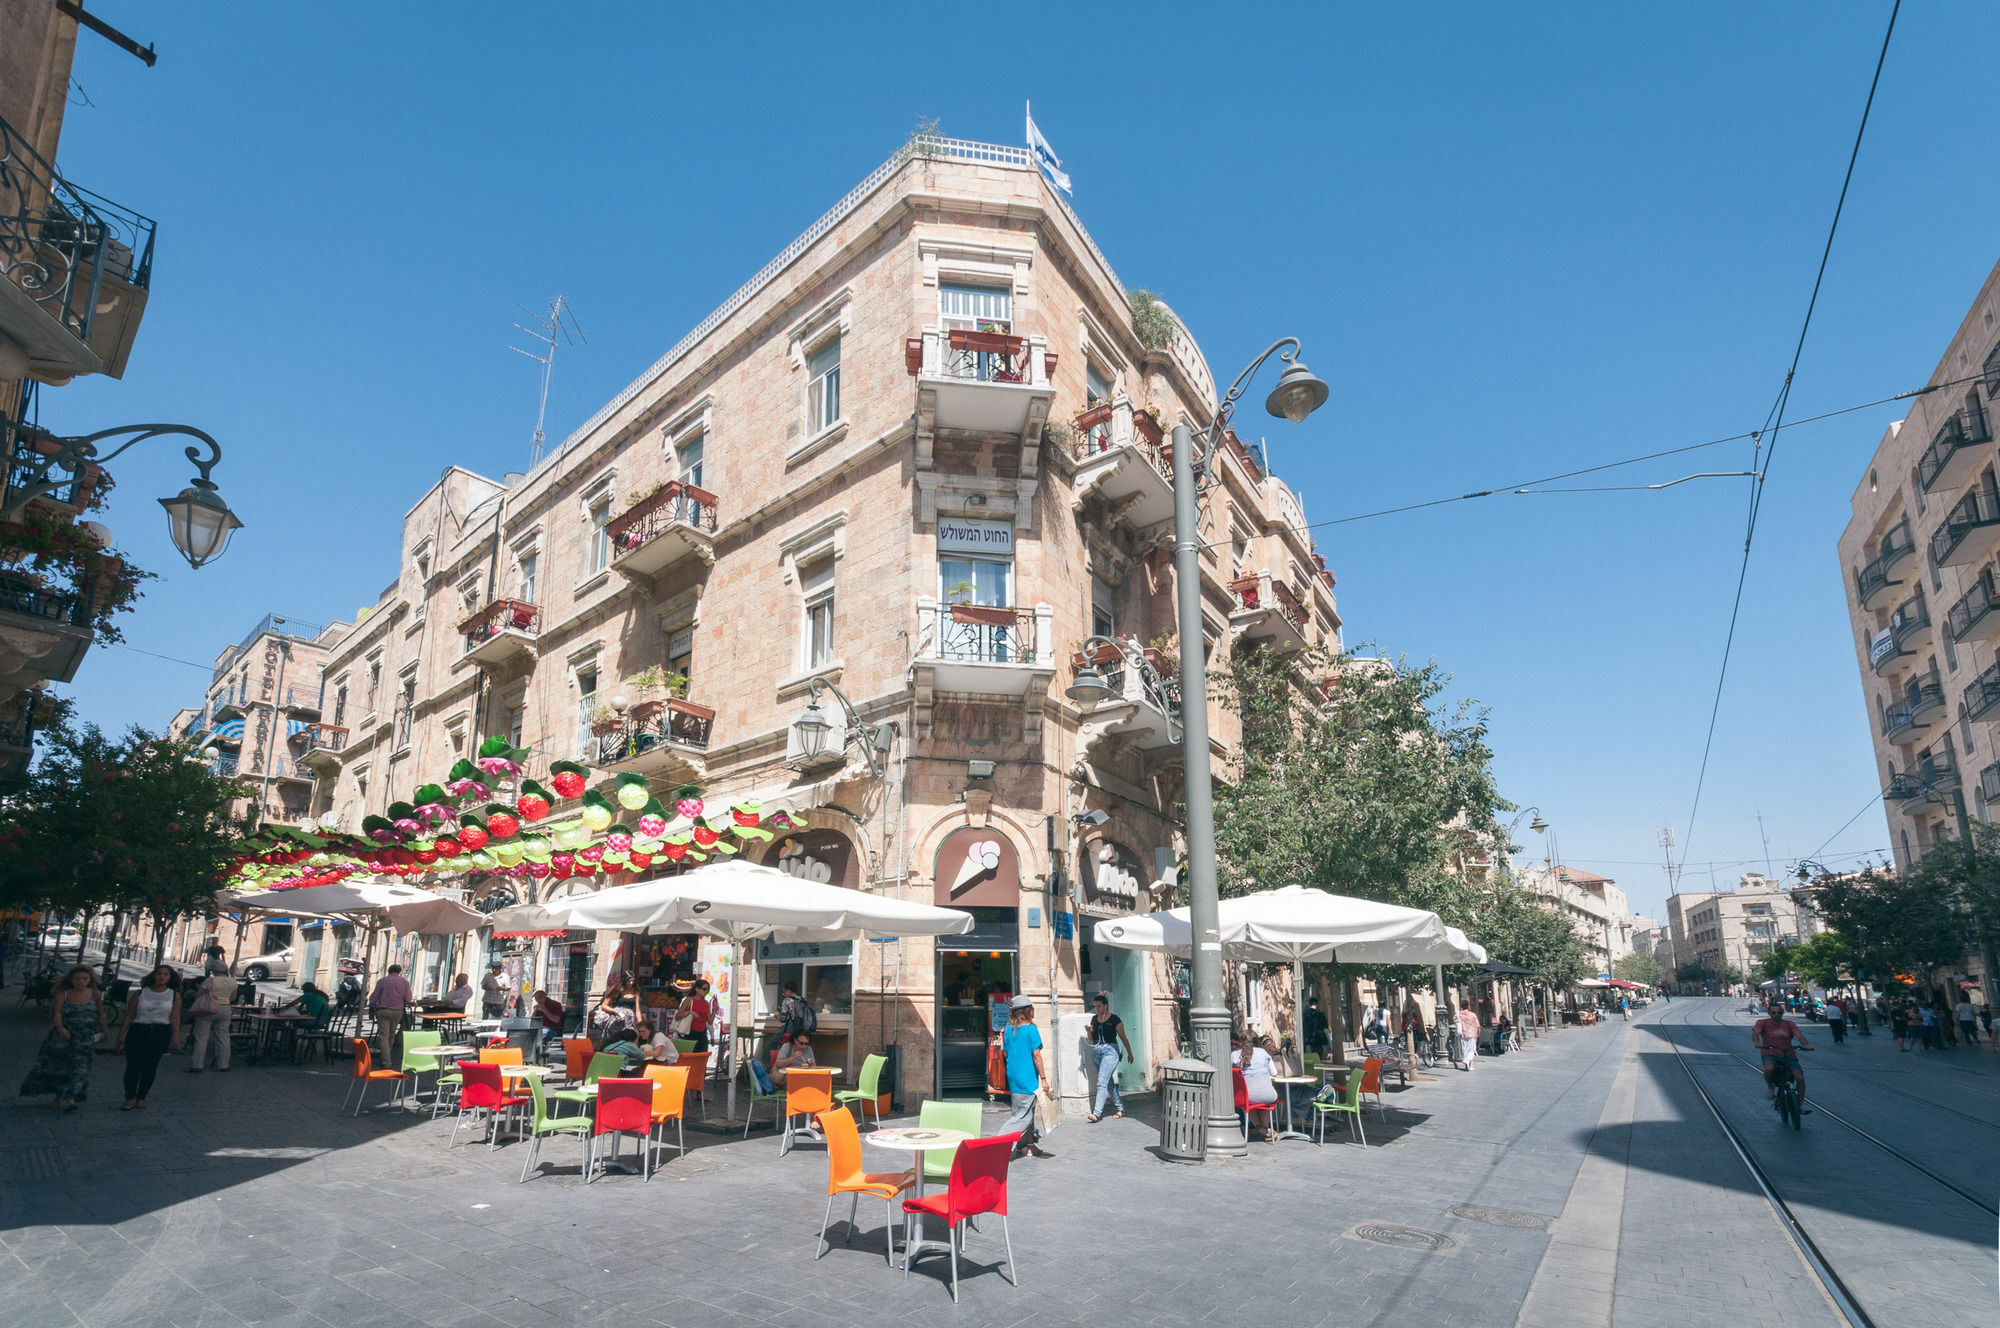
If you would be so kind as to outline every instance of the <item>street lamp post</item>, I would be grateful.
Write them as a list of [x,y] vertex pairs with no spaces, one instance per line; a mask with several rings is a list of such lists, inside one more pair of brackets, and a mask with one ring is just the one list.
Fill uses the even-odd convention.
[[[185,455],[200,474],[176,496],[158,500],[169,515],[171,540],[194,569],[222,555],[233,532],[243,524],[221,498],[209,475],[221,456],[221,447],[209,434],[187,425],[145,424],[113,427],[78,437],[63,437],[21,422],[0,421],[10,425],[13,434],[41,445],[34,457],[18,459],[6,502],[0,504],[0,519],[16,518],[33,500],[49,495],[83,474],[87,466],[108,462],[139,443],[159,436],[182,435],[194,438],[208,449],[206,458],[198,447],[185,448]],[[128,442],[101,456],[97,443],[130,435]],[[73,478],[52,481],[50,475],[58,470]]]
[[1209,1155],[1240,1156],[1248,1149],[1234,1111],[1232,1078],[1221,1072],[1228,1066],[1230,1021],[1223,988],[1209,734],[1206,706],[1207,687],[1199,560],[1201,541],[1196,502],[1200,484],[1246,384],[1275,352],[1287,364],[1266,403],[1267,411],[1297,424],[1326,401],[1330,389],[1299,360],[1300,342],[1291,336],[1277,341],[1245,368],[1221,400],[1197,451],[1194,435],[1186,425],[1176,425],[1172,433],[1176,588],[1179,628],[1190,922],[1192,944],[1190,1025],[1199,1058],[1213,1067],[1205,1135]]

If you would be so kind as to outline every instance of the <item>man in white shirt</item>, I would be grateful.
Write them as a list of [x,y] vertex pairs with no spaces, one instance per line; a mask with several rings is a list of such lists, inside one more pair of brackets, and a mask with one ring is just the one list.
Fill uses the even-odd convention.
[[495,961],[490,964],[488,972],[482,980],[483,1014],[486,1018],[504,1018],[511,985],[500,962]]
[[214,1046],[216,1070],[229,1071],[231,1008],[238,984],[226,971],[211,973],[202,980],[191,1009],[193,1028],[191,1051],[193,1063],[186,1072],[199,1074],[205,1067],[210,1046]]

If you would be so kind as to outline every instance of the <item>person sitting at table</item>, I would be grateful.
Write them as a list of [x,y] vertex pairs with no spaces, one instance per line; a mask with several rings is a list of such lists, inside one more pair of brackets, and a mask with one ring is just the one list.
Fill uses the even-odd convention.
[[615,1037],[600,1049],[603,1054],[617,1055],[623,1058],[620,1074],[630,1078],[640,1074],[647,1059],[643,1045],[637,1040],[633,1029],[626,1027],[619,1029]]
[[302,983],[299,997],[280,1006],[275,1013],[307,1015],[316,1023],[324,1023],[331,1006],[328,996],[311,981]]
[[637,1027],[637,1043],[646,1061],[653,1063],[670,1065],[677,1062],[679,1053],[671,1038],[666,1032],[658,1030],[652,1022],[642,1020]]
[[774,1073],[781,1081],[791,1068],[809,1068],[815,1065],[811,1042],[811,1035],[802,1030],[795,1033],[777,1052],[773,1067]]
[[551,1043],[559,1041],[562,1036],[566,1015],[564,1005],[555,999],[544,989],[536,989],[533,993],[533,1014],[540,1022],[540,1045],[538,1054],[546,1053]]
[[462,1012],[466,1010],[473,995],[474,990],[469,981],[469,975],[462,973],[455,976],[453,987],[443,997],[444,1005]]
[[[1233,1038],[1232,1067],[1243,1070],[1247,1103],[1252,1106],[1274,1104],[1279,1100],[1276,1086],[1273,1081],[1276,1071],[1270,1053],[1252,1039],[1240,1035]],[[1247,1112],[1239,1112],[1239,1118],[1244,1120],[1247,1135]]]

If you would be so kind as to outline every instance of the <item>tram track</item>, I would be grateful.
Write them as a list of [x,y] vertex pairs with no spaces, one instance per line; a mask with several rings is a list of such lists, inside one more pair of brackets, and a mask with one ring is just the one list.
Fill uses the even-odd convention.
[[[1661,1034],[1730,1146],[1840,1313],[1856,1328],[1872,1328],[1877,1323],[1862,1300],[1842,1276],[1833,1253],[1828,1250],[1824,1232],[1816,1239],[1810,1213],[1802,1213],[1786,1195],[1778,1158],[1759,1155],[1759,1145],[1752,1142],[1752,1133],[1736,1125],[1696,1072],[1689,1051],[1705,1055],[1720,1052],[1761,1077],[1761,1067],[1732,1049],[1701,1045],[1700,1030],[1710,1028],[1743,1031],[1721,1017],[1734,1011],[1707,1006],[1708,1020],[1698,1020],[1696,1010],[1684,1010],[1678,1019],[1658,1019]],[[1834,1122],[1900,1166],[1899,1174],[1919,1176],[1989,1216],[2000,1216],[2000,1208],[1827,1106],[1821,1097],[1808,1098],[1814,1116]],[[1895,1089],[1885,1090],[1955,1116],[1978,1119]],[[1873,1083],[1856,1070],[1842,1082]],[[1686,1045],[1670,1031],[1678,1028],[1690,1039]],[[1772,1147],[1769,1138],[1762,1138],[1761,1148]]]

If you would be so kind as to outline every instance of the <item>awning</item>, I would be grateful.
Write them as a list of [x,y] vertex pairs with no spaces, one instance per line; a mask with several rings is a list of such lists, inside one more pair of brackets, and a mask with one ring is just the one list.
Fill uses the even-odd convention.
[[288,720],[287,736],[294,736],[312,729],[316,727],[316,722],[297,719]]
[[220,722],[215,726],[212,737],[241,740],[244,734],[245,722],[244,717],[238,716]]

